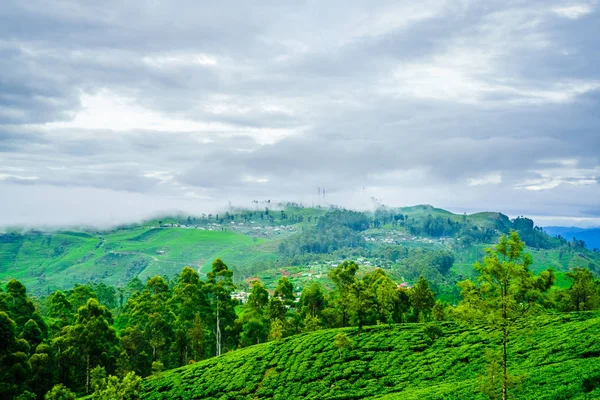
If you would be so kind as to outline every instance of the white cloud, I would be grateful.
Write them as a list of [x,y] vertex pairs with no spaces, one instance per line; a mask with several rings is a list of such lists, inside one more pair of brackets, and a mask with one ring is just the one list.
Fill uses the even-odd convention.
[[193,66],[214,67],[219,64],[217,57],[213,55],[200,53],[195,54],[191,53],[192,54],[181,53],[183,54],[169,54],[145,56],[142,58],[143,62],[157,68],[180,66]]
[[540,169],[530,171],[538,176],[532,179],[527,179],[514,186],[518,189],[522,189],[536,191],[551,189],[558,187],[559,185],[566,184],[576,186],[585,186],[597,184],[600,173],[600,167],[592,168],[577,168],[577,164],[571,160],[559,160],[560,166],[553,168]]
[[545,87],[540,87],[536,84],[502,75],[495,64],[495,54],[477,50],[456,49],[442,56],[436,56],[430,63],[410,63],[399,65],[394,71],[391,79],[385,78],[379,88],[379,93],[401,97],[409,96],[416,98],[437,100],[470,104],[484,103],[490,105],[561,103],[571,101],[578,96],[600,88],[600,81],[590,80],[567,80],[547,83]]
[[498,184],[502,182],[502,178],[501,173],[497,172],[492,173],[481,176],[467,179],[467,184],[470,186],[486,185],[491,184]]
[[254,183],[265,183],[269,182],[269,179],[264,177],[256,177],[248,175],[241,179],[245,182]]
[[34,181],[39,179],[40,178],[36,176],[32,176],[16,175],[12,174],[0,173],[0,180],[6,180],[27,181]]
[[142,130],[175,133],[179,132],[196,133],[204,140],[211,141],[216,136],[249,136],[255,139],[259,144],[267,144],[276,142],[286,137],[298,133],[294,130],[283,128],[263,128],[241,127],[221,122],[191,120],[184,118],[179,118],[149,109],[139,104],[138,100],[133,97],[122,96],[107,89],[103,89],[94,94],[81,93],[80,100],[82,108],[74,116],[70,121],[51,122],[43,125],[44,130],[59,131],[64,129],[107,130],[122,132],[128,132]]
[[589,14],[593,11],[593,4],[580,3],[582,4],[574,4],[566,6],[552,8],[552,11],[559,16],[571,19],[577,19]]

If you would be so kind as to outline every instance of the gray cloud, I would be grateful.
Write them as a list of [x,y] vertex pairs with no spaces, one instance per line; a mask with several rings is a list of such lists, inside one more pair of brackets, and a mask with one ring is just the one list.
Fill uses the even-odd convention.
[[[330,201],[355,206],[370,206],[372,197],[393,205],[426,202],[460,211],[491,209],[511,213],[584,218],[597,215],[600,169],[600,75],[598,71],[597,32],[600,25],[598,3],[585,0],[572,3],[540,1],[447,1],[356,3],[247,3],[215,4],[197,1],[77,3],[56,0],[50,8],[45,2],[7,2],[0,17],[0,190],[3,194],[0,223],[78,221],[91,213],[82,205],[78,212],[60,197],[88,199],[98,224],[103,214],[126,218],[168,209],[197,211],[229,201],[243,202],[255,198],[286,199],[315,202],[316,187],[327,187]],[[45,194],[54,201],[52,208],[43,207]]]

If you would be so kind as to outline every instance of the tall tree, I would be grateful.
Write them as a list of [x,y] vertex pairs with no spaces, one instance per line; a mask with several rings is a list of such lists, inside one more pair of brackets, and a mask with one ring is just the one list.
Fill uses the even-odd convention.
[[42,343],[35,348],[35,353],[31,356],[29,360],[32,370],[28,383],[29,389],[35,393],[40,398],[51,389],[56,377],[55,364],[55,357],[53,349],[49,345]]
[[234,307],[234,302],[231,298],[231,293],[235,290],[235,286],[233,282],[233,273],[221,259],[217,257],[212,264],[212,269],[207,275],[207,282],[209,298],[213,313],[212,317],[214,330],[216,355],[221,355],[223,346],[227,339],[226,335],[228,326],[232,326],[236,318]]
[[[127,301],[117,323],[124,330],[123,341],[126,336],[137,332],[125,330],[124,327],[137,328],[142,332],[143,343],[139,341],[140,337],[136,336],[129,343],[143,349],[148,349],[151,361],[160,361],[166,365],[170,364],[171,355],[169,351],[174,337],[172,329],[175,317],[169,308],[171,293],[168,282],[164,277],[155,276],[148,280],[144,289],[140,292],[134,293]],[[130,357],[138,358],[136,354],[130,354],[130,348],[125,348],[130,358],[130,361],[145,368],[135,371],[143,375],[149,371],[145,367],[147,363],[144,357],[134,360]]]
[[353,291],[351,289],[352,285],[356,283],[356,273],[359,267],[354,261],[345,261],[340,264],[329,272],[329,276],[336,286],[335,299],[338,309],[341,314],[341,322],[342,326],[348,326],[350,317],[349,312],[351,309],[351,295]]
[[258,344],[267,340],[270,329],[270,323],[266,312],[269,301],[268,293],[264,285],[259,281],[254,281],[248,299],[244,307],[243,315],[240,321],[242,326],[240,338],[241,344],[246,345]]
[[14,321],[4,312],[0,312],[0,398],[10,399],[19,394],[22,390],[25,383],[29,376],[31,368],[27,355],[29,351],[29,346],[25,340],[17,338],[17,327]]
[[50,324],[49,322],[52,337],[57,336],[64,327],[73,323],[75,315],[73,307],[67,296],[59,290],[49,296],[47,303],[48,305],[48,316],[50,319]]
[[430,288],[427,280],[421,276],[410,292],[411,296],[411,302],[415,312],[415,316],[420,320],[422,319],[427,320],[435,303],[435,295]]
[[349,302],[351,313],[350,312],[351,321],[357,325],[359,330],[364,326],[374,321],[369,318],[375,310],[375,297],[373,291],[367,285],[364,280],[355,280],[350,286],[349,291],[350,297],[349,295],[350,302]]
[[5,310],[0,309],[0,311],[5,311],[16,324],[17,330],[17,336],[21,335],[26,324],[29,320],[33,320],[37,325],[41,332],[42,338],[46,338],[48,329],[47,325],[41,315],[37,312],[34,304],[27,294],[25,286],[16,279],[12,279],[7,283],[6,288],[7,296],[5,296],[6,306]]
[[[378,321],[390,323],[398,319],[399,309],[399,301],[398,290],[396,285],[387,275],[382,269],[379,268],[367,274],[366,273],[363,279],[373,295],[374,315],[375,319]],[[399,320],[395,322],[400,322]]]
[[194,352],[194,359],[197,359],[198,355],[193,347],[197,350],[198,346],[202,347],[201,343],[192,344],[192,339],[190,334],[195,323],[201,321],[200,315],[206,315],[209,311],[209,306],[204,287],[204,282],[200,281],[197,271],[189,267],[185,267],[179,275],[174,291],[173,297],[169,300],[169,305],[171,312],[175,315],[174,332],[175,339],[172,353],[176,355],[176,364],[179,366],[186,365]]
[[486,255],[482,263],[476,263],[475,268],[479,274],[475,282],[468,280],[459,283],[463,299],[457,309],[458,315],[469,320],[475,320],[487,324],[494,331],[499,333],[502,347],[502,399],[507,400],[509,380],[507,360],[509,339],[519,322],[525,319],[538,309],[542,300],[554,281],[554,274],[552,270],[545,271],[537,277],[529,270],[532,260],[529,254],[523,253],[524,244],[514,230],[509,236],[503,235],[495,247],[486,250]]
[[116,332],[112,326],[112,317],[107,308],[99,304],[97,300],[93,299],[89,299],[85,305],[79,308],[76,321],[73,326],[69,326],[63,329],[63,334],[68,347],[66,352],[71,359],[80,361],[85,371],[85,387],[86,393],[89,393],[90,383],[90,373],[91,369],[97,366],[106,366],[110,364],[111,358],[111,353],[113,353],[118,342]]

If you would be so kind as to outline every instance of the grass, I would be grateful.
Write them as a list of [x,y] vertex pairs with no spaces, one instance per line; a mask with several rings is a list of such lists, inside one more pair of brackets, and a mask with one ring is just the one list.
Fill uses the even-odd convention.
[[[450,322],[441,324],[443,335],[433,342],[427,337],[421,324],[366,327],[361,333],[354,328],[320,331],[300,335],[239,350],[185,367],[164,372],[145,380],[142,398],[148,399],[349,399],[373,398],[390,399],[487,399],[479,390],[481,377],[486,365],[485,351],[493,342],[483,329],[467,328]],[[538,317],[511,340],[509,350],[509,363],[512,373],[521,377],[522,383],[511,391],[511,399],[585,399],[600,398],[600,313],[572,313]],[[335,336],[341,332],[346,333],[353,343],[352,348],[339,350],[333,345]],[[592,383],[584,394],[584,379]]]
[[155,275],[175,275],[185,266],[195,267],[201,272],[207,272],[217,256],[233,267],[247,265],[256,260],[277,258],[277,248],[269,241],[227,231],[213,231],[196,229],[135,227],[133,228],[93,234],[77,232],[39,233],[30,233],[10,242],[0,242],[0,280],[18,279],[30,288],[33,294],[43,294],[55,288],[62,288],[91,280],[101,280],[110,284],[122,284],[137,275],[142,279]]

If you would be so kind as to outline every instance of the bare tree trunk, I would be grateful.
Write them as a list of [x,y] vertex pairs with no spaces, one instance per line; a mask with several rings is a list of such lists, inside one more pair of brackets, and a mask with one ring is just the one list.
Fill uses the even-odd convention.
[[507,339],[506,328],[504,328],[503,331],[503,366],[502,364],[503,370],[503,375],[502,394],[502,398],[503,400],[507,400],[507,386],[508,382],[507,365]]
[[217,301],[216,320],[216,350],[217,354],[215,355],[220,356],[221,354],[221,333],[220,329],[219,308],[218,303]]
[[86,376],[86,394],[90,393],[89,392],[90,378],[90,356],[88,353],[87,357]]
[[502,333],[503,355],[503,360],[502,364],[503,372],[502,395],[502,400],[507,400],[507,387],[508,383],[507,362],[507,351],[508,329],[507,324],[508,318],[508,314],[506,300],[508,288],[504,285],[502,293],[502,314],[503,320]]

